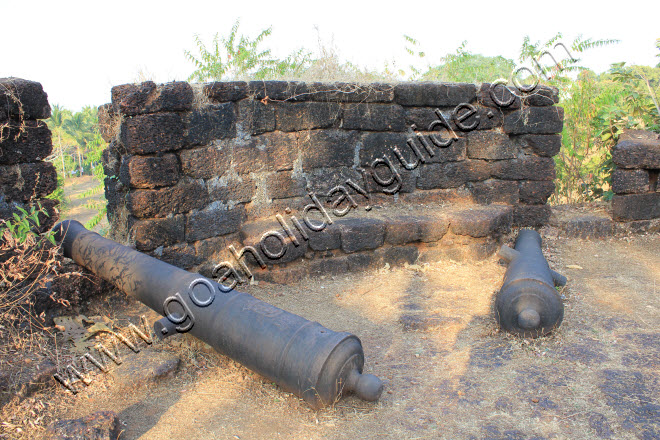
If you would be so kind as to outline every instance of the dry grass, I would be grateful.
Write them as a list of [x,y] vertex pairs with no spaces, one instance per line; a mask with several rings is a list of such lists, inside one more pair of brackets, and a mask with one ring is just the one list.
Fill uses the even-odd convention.
[[[0,244],[0,326],[7,329],[19,325],[24,321],[33,324],[37,323],[43,318],[33,316],[34,294],[37,290],[44,288],[53,278],[59,276],[60,263],[56,257],[59,247],[50,245],[45,237],[38,237],[33,234],[28,234],[24,242],[20,242],[7,228]],[[58,302],[62,300],[51,296],[52,301]]]

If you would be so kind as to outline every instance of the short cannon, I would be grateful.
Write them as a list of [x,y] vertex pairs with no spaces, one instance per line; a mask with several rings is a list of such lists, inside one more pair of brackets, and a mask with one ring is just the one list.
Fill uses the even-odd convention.
[[562,300],[554,286],[564,286],[567,281],[564,276],[550,269],[541,249],[542,238],[535,230],[521,229],[515,242],[515,250],[505,245],[500,249],[499,256],[509,263],[502,286],[496,298],[495,305],[496,317],[501,328],[509,332],[526,337],[538,337],[549,333],[562,323],[564,308]]
[[108,239],[86,229],[78,221],[63,221],[53,228],[65,255],[165,317],[153,324],[156,334],[161,338],[188,331],[220,352],[276,383],[284,389],[301,397],[315,409],[335,403],[342,395],[353,393],[363,400],[376,401],[383,391],[383,382],[372,374],[363,374],[364,356],[361,342],[355,335],[335,331],[259,300],[250,295],[230,289],[211,279],[183,270]]

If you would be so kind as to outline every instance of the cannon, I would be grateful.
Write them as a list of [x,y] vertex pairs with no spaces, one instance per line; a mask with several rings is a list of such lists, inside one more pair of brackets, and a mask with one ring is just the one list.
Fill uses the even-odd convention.
[[555,287],[565,285],[567,280],[564,276],[550,269],[541,249],[542,238],[535,230],[521,229],[515,242],[515,250],[503,245],[499,252],[500,257],[509,263],[504,278],[503,284],[495,299],[495,313],[500,327],[509,332],[526,337],[536,337],[547,334],[560,325],[563,318],[564,307],[562,300]]
[[78,221],[66,220],[53,227],[55,235],[65,255],[164,316],[153,325],[156,335],[162,338],[181,332],[189,332],[215,349],[274,382],[286,390],[302,398],[315,409],[333,404],[343,395],[353,393],[363,400],[376,401],[383,391],[383,382],[372,374],[363,374],[364,354],[359,337],[345,332],[337,332],[259,300],[248,294],[230,289],[211,279],[183,270],[108,239],[86,229]]

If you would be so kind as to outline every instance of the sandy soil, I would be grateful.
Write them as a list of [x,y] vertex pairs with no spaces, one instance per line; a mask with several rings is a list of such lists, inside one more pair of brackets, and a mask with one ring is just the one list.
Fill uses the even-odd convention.
[[[334,406],[315,413],[304,402],[225,357],[209,351],[186,334],[172,337],[158,349],[179,352],[184,362],[178,373],[157,383],[128,389],[117,384],[98,381],[74,397],[60,388],[51,390],[50,398],[60,402],[59,415],[64,418],[80,417],[99,410],[115,410],[124,424],[122,439],[388,439],[521,439],[660,438],[660,234],[594,241],[547,239],[544,245],[552,267],[569,277],[568,286],[561,292],[565,297],[565,318],[562,327],[548,338],[523,340],[498,332],[490,309],[506,268],[494,257],[484,262],[464,264],[444,260],[428,266],[304,280],[288,287],[262,283],[245,289],[257,297],[334,329],[353,332],[362,339],[367,359],[366,370],[386,380],[386,390],[378,403],[368,403],[349,396]],[[133,303],[125,312],[137,316],[145,310]]]

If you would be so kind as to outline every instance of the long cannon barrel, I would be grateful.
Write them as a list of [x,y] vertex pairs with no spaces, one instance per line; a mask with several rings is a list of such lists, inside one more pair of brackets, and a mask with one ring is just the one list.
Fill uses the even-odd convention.
[[213,280],[181,269],[114,242],[86,229],[78,221],[63,221],[53,228],[65,255],[165,317],[154,323],[154,331],[161,337],[187,331],[224,354],[302,398],[316,409],[334,403],[343,395],[354,393],[363,400],[376,401],[383,391],[382,381],[372,374],[363,374],[364,354],[360,340],[354,335],[343,332],[336,332],[259,300],[248,294],[226,288]]
[[499,253],[502,258],[508,262],[508,266],[501,289],[496,297],[495,306],[496,316],[500,326],[507,331],[527,337],[537,337],[548,333],[561,324],[564,309],[562,300],[555,288],[566,284],[566,278],[558,273],[551,270],[542,252],[541,245],[542,241],[540,235],[534,230],[522,229],[519,233],[515,245],[515,250],[503,245]]

